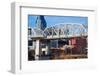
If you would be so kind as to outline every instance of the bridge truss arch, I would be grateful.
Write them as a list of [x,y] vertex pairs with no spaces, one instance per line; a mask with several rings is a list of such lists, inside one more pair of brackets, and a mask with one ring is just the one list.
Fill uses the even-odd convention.
[[32,32],[32,36],[35,37],[42,36],[40,37],[51,38],[58,37],[56,38],[60,37],[58,38],[63,37],[68,37],[81,36],[87,35],[88,29],[89,28],[85,25],[77,23],[58,23],[60,24],[56,24],[52,26],[48,27],[43,30],[41,30],[37,28],[33,28]]

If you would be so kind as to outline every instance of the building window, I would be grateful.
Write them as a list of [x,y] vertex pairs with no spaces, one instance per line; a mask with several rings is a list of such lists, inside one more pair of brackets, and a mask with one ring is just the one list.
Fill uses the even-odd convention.
[[32,46],[32,41],[28,41],[28,46]]
[[32,31],[32,29],[30,28],[28,28],[28,35],[31,35]]

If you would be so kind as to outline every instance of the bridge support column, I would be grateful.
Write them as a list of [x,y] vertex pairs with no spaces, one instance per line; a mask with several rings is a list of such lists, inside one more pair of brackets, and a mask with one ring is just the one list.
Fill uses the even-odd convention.
[[46,46],[46,54],[49,55],[50,53],[50,41],[47,41]]
[[39,60],[41,58],[39,57],[41,52],[40,41],[39,39],[36,40],[36,44],[35,55],[35,60]]

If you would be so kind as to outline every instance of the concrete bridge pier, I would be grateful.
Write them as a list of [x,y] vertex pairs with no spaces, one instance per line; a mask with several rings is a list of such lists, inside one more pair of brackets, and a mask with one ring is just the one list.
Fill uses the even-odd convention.
[[40,59],[41,51],[40,40],[38,39],[37,38],[36,43],[35,56],[35,60],[39,60]]
[[47,40],[46,45],[46,55],[49,55],[50,53],[50,40]]

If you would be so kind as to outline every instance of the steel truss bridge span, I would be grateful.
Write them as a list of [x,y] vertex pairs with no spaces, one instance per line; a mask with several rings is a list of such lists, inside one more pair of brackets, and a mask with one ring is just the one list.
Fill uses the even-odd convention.
[[76,23],[58,23],[60,24],[56,24],[52,26],[47,27],[43,30],[41,30],[37,28],[33,28],[32,33],[32,37],[35,38],[39,37],[40,38],[52,39],[59,38],[66,38],[70,37],[83,36],[87,36],[88,28],[87,26],[82,24]]

